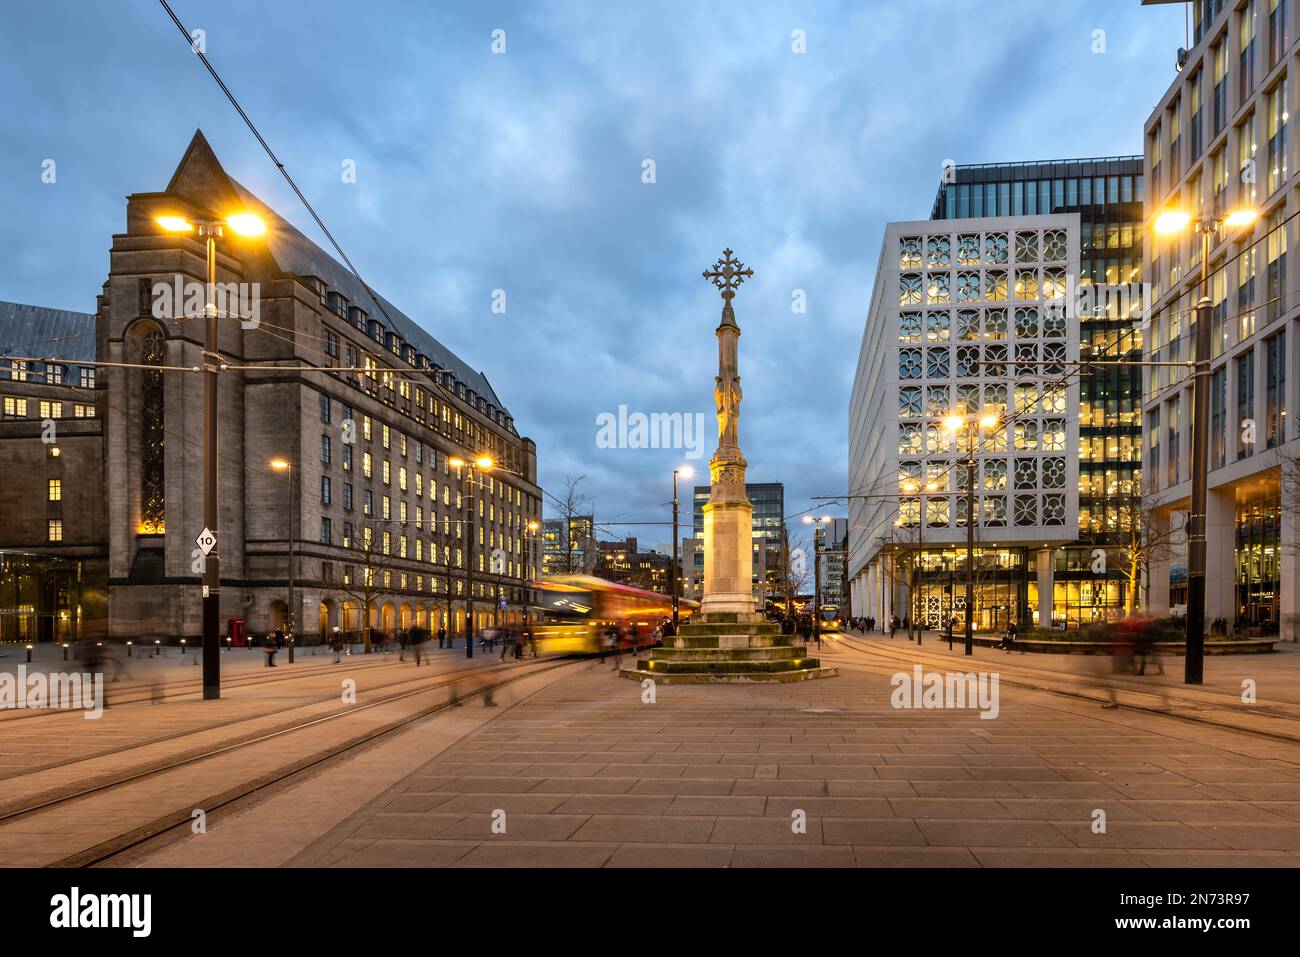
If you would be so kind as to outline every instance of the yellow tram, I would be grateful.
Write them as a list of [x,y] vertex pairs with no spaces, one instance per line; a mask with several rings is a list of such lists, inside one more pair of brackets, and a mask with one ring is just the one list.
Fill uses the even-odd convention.
[[[582,574],[552,576],[532,582],[530,587],[536,590],[542,621],[531,629],[540,653],[567,654],[592,654],[600,652],[602,637],[611,625],[622,634],[630,633],[635,625],[636,645],[645,648],[653,643],[653,632],[662,620],[672,618],[672,600],[670,596]],[[682,598],[679,602],[679,620],[683,622],[698,609],[699,603]]]

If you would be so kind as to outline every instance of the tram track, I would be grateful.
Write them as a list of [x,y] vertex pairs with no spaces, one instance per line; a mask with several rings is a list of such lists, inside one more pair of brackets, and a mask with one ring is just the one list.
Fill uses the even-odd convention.
[[[113,688],[115,681],[105,682],[109,689],[114,692],[110,700],[114,707],[127,704],[154,703],[159,700],[176,699],[202,694],[201,682],[197,673],[193,679],[169,679],[163,683],[135,680],[121,687]],[[339,666],[331,663],[307,667],[311,670],[294,668],[291,674],[244,674],[222,677],[222,687],[227,690],[258,687],[307,677],[329,674]],[[44,718],[69,712],[58,709],[33,708],[0,712],[0,729],[8,722]],[[384,668],[402,664],[398,661],[364,661],[360,664],[366,668]],[[131,697],[134,692],[145,692],[139,696]],[[272,671],[268,667],[261,671]]]
[[[121,794],[150,781],[158,781],[161,792],[175,785],[162,785],[163,776],[186,769],[200,767],[234,753],[284,743],[287,739],[369,711],[372,716],[386,708],[399,711],[391,717],[385,716],[367,729],[308,751],[251,779],[201,797],[187,797],[183,804],[123,831],[47,863],[43,866],[85,867],[101,864],[192,821],[192,810],[201,808],[205,815],[227,807],[248,796],[276,786],[332,760],[351,753],[406,726],[521,680],[586,662],[563,660],[508,665],[509,674],[499,669],[477,669],[450,674],[437,684],[391,693],[379,699],[304,720],[243,740],[201,750],[151,767],[134,769],[109,779],[41,798],[0,814],[0,843],[9,825],[19,821],[39,821],[41,816],[63,811],[80,802],[92,802],[101,797],[119,799]],[[476,684],[458,694],[456,687],[472,680]],[[433,695],[438,700],[420,704],[419,697]],[[491,670],[495,677],[482,682],[485,670]],[[414,710],[400,707],[405,703],[417,705]]]
[[[162,734],[68,759],[49,762],[0,773],[0,783],[116,755],[132,749],[142,749],[176,740],[176,734]],[[338,689],[332,689],[328,692],[287,709],[273,708],[254,713],[247,713],[185,729],[181,734],[185,737],[195,736],[235,725],[246,724],[291,711],[319,706],[338,699]],[[253,687],[307,680],[341,673],[336,665],[313,671],[294,673],[254,684]],[[396,680],[373,686],[370,691],[381,690],[421,680],[425,675],[409,676],[409,670],[402,664],[401,673]],[[482,673],[497,666],[485,665],[480,667],[433,673],[436,678],[461,673]],[[399,666],[398,662],[367,665],[364,673],[371,677],[376,672]],[[45,714],[69,714],[74,712],[46,710]],[[2,821],[4,804],[0,803],[0,821]],[[245,688],[249,685],[237,685]]]
[[[82,794],[90,794],[125,780],[140,778],[186,764],[193,760],[235,749],[324,721],[341,717],[419,693],[446,688],[473,677],[502,670],[500,666],[485,666],[437,674],[408,676],[366,689],[365,694],[392,692],[366,705],[346,706],[321,714],[309,714],[222,740],[219,744],[185,748],[183,742],[233,725],[250,724],[272,716],[319,709],[321,705],[340,700],[337,690],[323,698],[307,701],[286,710],[273,709],[254,714],[248,714],[186,730],[179,736],[161,736],[16,772],[1,779],[11,784],[48,772],[68,770],[108,758],[118,757],[162,743],[177,742],[183,746],[177,751],[148,760],[134,769],[135,773],[124,778],[115,771],[94,772],[79,792],[68,796],[66,787],[55,786],[36,792],[10,804],[0,803],[0,826],[47,806],[54,806]],[[507,666],[516,670],[519,665]]]
[[[1084,675],[1045,671],[1031,668],[1033,675],[999,670],[999,683],[1069,698],[1107,704],[1112,689],[1123,694],[1153,700],[1149,705],[1126,701],[1120,707],[1209,726],[1230,732],[1250,734],[1276,741],[1300,744],[1300,735],[1268,730],[1171,709],[1168,698],[1156,691],[1132,687],[1126,682],[1118,682],[1112,685],[1087,683]],[[876,666],[887,669],[888,663],[924,664],[951,671],[973,669],[955,665],[952,658],[918,649],[889,649],[840,633],[835,640],[848,650],[868,658],[884,659]],[[1226,709],[1232,700],[1213,692],[1182,691],[1188,705]],[[1252,714],[1275,720],[1300,721],[1300,715],[1293,706],[1273,706],[1272,710],[1250,709]],[[1042,682],[1050,679],[1071,681],[1082,686],[1078,690]]]

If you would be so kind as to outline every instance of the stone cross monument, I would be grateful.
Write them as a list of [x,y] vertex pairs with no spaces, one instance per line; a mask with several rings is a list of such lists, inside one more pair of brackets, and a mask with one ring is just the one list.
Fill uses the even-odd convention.
[[721,320],[716,330],[718,345],[718,368],[714,392],[718,424],[718,446],[710,462],[711,494],[703,508],[704,540],[704,571],[702,613],[754,613],[752,584],[752,506],[745,493],[746,462],[739,447],[739,418],[742,393],[738,368],[738,341],[740,334],[732,304],[737,287],[754,273],[733,257],[728,247],[712,269],[702,275],[720,289],[723,302]]
[[739,447],[739,417],[742,394],[738,369],[738,328],[732,305],[737,287],[754,274],[725,249],[723,258],[702,275],[720,289],[723,303],[721,320],[717,328],[718,364],[714,393],[718,425],[718,446],[710,462],[711,494],[703,509],[704,535],[704,573],[703,596],[699,612],[681,625],[679,632],[619,673],[625,678],[662,683],[791,682],[833,676],[836,668],[822,665],[793,635],[785,635],[755,607],[752,584],[752,506],[745,495],[746,462]]

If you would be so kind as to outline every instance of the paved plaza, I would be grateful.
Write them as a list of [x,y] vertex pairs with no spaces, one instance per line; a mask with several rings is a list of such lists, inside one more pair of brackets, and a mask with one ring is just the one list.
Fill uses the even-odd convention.
[[[847,642],[828,641],[823,655],[841,669],[837,678],[788,685],[660,686],[649,703],[642,685],[617,678],[608,664],[590,662],[522,681],[485,708],[480,701],[429,719],[356,756],[213,822],[207,834],[190,836],[137,862],[173,866],[735,866],[1297,866],[1300,862],[1300,750],[1293,741],[1221,727],[1215,717],[1232,709],[1239,672],[1249,671],[1266,690],[1300,663],[1295,651],[1254,659],[1211,659],[1205,688],[1185,692],[1173,679],[1165,691],[1167,715],[1145,706],[1146,691],[1120,692],[1121,707],[1030,685],[1029,675],[1056,668],[1061,689],[1076,681],[1060,658],[977,653],[972,669],[1002,669],[999,714],[989,721],[973,710],[895,709],[889,695],[902,639],[874,654],[878,637],[851,651]],[[1238,721],[1268,732],[1289,723],[1294,692],[1271,701],[1263,691],[1256,706],[1239,705]],[[922,649],[924,667],[942,671],[939,649]]]

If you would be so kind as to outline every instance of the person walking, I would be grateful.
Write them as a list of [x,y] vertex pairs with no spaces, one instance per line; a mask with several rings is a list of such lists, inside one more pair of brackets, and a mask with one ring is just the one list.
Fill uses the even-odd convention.
[[266,656],[266,667],[275,667],[275,656],[277,649],[275,634],[266,634],[264,641],[264,649]]
[[338,665],[341,661],[343,646],[343,641],[340,628],[336,626],[333,629],[331,642],[331,646],[333,653],[333,663]]
[[438,646],[441,650],[444,646],[447,633],[445,626],[440,626],[437,632]]

